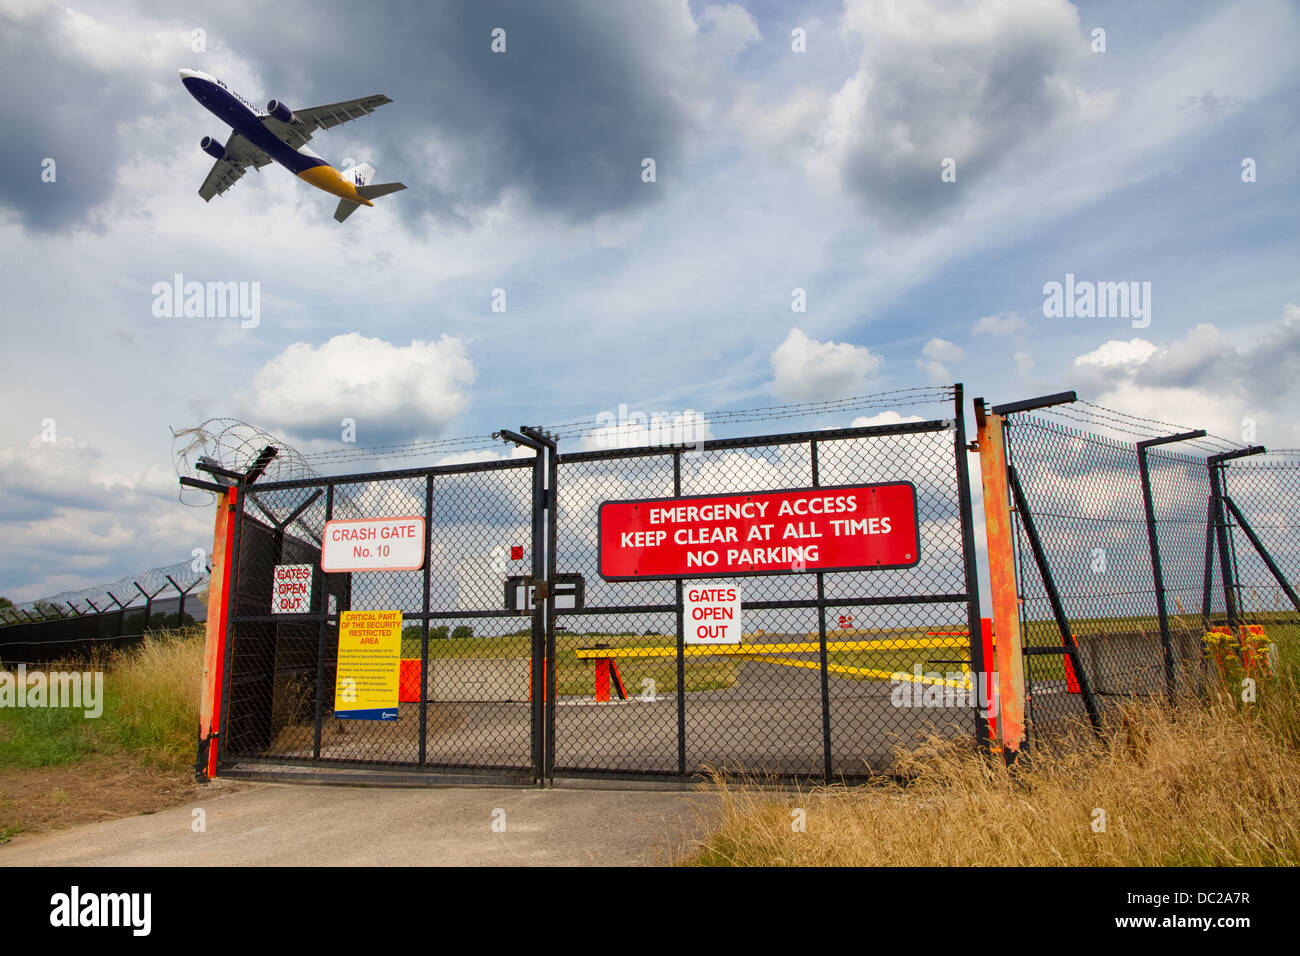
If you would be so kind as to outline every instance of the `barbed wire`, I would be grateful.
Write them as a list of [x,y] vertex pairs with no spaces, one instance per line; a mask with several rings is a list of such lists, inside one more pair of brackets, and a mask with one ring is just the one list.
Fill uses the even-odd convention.
[[110,583],[62,592],[0,609],[0,624],[24,623],[33,618],[39,620],[58,616],[65,617],[135,607],[143,607],[147,597],[162,599],[177,597],[182,593],[191,594],[201,591],[209,578],[209,570],[205,563],[200,570],[195,570],[195,562],[180,562],[135,574],[130,574]]
[[[239,419],[213,418],[193,428],[173,431],[173,457],[178,475],[212,480],[210,476],[193,468],[201,458],[207,458],[232,471],[244,471],[266,445],[271,445],[280,450],[267,469],[264,480],[274,481],[321,476],[318,470],[352,462],[470,454],[497,449],[501,441],[489,434],[350,447],[302,453],[270,433]],[[950,401],[955,394],[953,386],[918,386],[818,402],[796,402],[752,408],[697,412],[688,409],[678,415],[679,419],[689,416],[692,427],[797,419],[821,415],[919,406]],[[584,438],[619,424],[616,417],[607,412],[592,418],[579,419],[542,427],[556,438]],[[211,503],[211,493],[182,490],[181,502],[205,507]]]
[[[277,455],[266,465],[265,478],[271,481],[318,477],[317,473],[299,451],[270,433],[241,420],[230,418],[211,418],[192,428],[171,429],[173,442],[172,455],[177,476],[212,481],[214,476],[195,468],[201,461],[207,460],[228,470],[245,472],[265,447],[270,446],[277,448]],[[211,505],[213,493],[181,485],[178,493],[181,503],[199,507]]]
[[[952,386],[922,386],[897,389],[821,402],[796,402],[747,409],[698,412],[690,409],[681,414],[693,414],[702,424],[717,425],[776,420],[785,420],[851,411],[863,411],[880,408],[909,407],[950,401],[956,393]],[[593,419],[583,419],[547,426],[546,430],[558,437],[576,437],[609,427],[611,423],[599,416]]]
[[[1143,439],[1160,437],[1196,430],[1188,426],[1135,415],[1086,401],[1076,401],[1067,405],[1052,406],[1035,410],[1034,414],[1050,417],[1054,416],[1089,425],[1094,429],[1107,430]],[[1203,437],[1186,441],[1187,445],[1212,453],[1235,450],[1246,447],[1244,443],[1234,441],[1212,434],[1208,434]]]

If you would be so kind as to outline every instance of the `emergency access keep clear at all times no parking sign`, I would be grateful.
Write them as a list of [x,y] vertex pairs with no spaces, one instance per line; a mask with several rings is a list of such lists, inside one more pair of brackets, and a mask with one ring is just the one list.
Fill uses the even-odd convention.
[[[599,571],[608,580],[645,580],[675,578],[714,578],[840,570],[877,570],[912,567],[919,562],[920,541],[915,488],[910,482],[883,483],[739,494],[603,502],[599,515]],[[684,642],[688,644],[738,644],[742,642],[741,588],[732,581],[692,586],[683,591]]]

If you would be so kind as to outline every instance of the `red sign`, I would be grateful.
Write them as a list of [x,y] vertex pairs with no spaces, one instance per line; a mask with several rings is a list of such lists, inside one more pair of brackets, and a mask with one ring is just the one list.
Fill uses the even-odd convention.
[[608,580],[687,578],[839,570],[873,570],[916,566],[919,560],[919,529],[915,489],[910,482],[887,483],[727,495],[604,502],[599,510],[599,573]]

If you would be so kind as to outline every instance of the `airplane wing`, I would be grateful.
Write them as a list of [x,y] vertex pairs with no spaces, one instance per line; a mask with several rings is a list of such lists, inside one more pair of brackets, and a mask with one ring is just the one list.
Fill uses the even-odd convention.
[[200,196],[207,202],[215,195],[222,194],[241,178],[249,166],[258,169],[273,162],[270,157],[236,131],[232,133],[225,147],[225,156],[215,163],[199,190]]
[[315,131],[327,129],[369,114],[381,106],[394,101],[382,93],[361,98],[322,106],[293,110],[294,123],[286,123],[270,115],[261,116],[262,123],[280,139],[296,151],[309,141]]

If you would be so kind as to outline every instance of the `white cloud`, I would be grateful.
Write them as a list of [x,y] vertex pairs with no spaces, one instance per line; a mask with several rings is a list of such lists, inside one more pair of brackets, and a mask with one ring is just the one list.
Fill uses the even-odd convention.
[[1013,356],[1013,360],[1018,374],[1022,376],[1027,376],[1032,372],[1036,364],[1032,354],[1025,352],[1016,352]]
[[248,405],[256,411],[257,420],[271,427],[307,434],[338,432],[342,418],[351,418],[372,435],[398,430],[407,437],[440,430],[468,405],[465,389],[478,376],[461,340],[444,335],[438,341],[414,341],[408,346],[398,346],[354,332],[333,337],[318,347],[302,342],[291,345],[255,373]]
[[[990,0],[980,3],[951,3],[940,0],[847,0],[841,30],[861,37],[863,48],[859,68],[830,100],[811,164],[814,173],[863,198],[871,209],[894,223],[909,223],[934,210],[952,206],[968,183],[980,181],[1004,158],[1030,141],[1048,139],[1054,127],[1079,121],[1105,108],[1078,81],[1089,53],[1076,8],[1065,0]],[[941,183],[940,162],[952,157],[958,166],[956,183]]]
[[887,410],[871,416],[858,416],[851,422],[850,427],[865,427],[916,422],[925,420],[922,416],[913,415],[905,416],[892,410]]
[[703,28],[701,44],[703,55],[725,62],[733,60],[751,43],[760,39],[760,32],[755,21],[748,11],[738,4],[728,4],[724,6],[709,6],[704,9],[699,18],[699,24]]
[[953,377],[949,365],[964,361],[967,356],[965,350],[953,343],[938,337],[933,337],[922,347],[922,354],[929,360],[921,359],[916,360],[916,367],[924,372],[931,383],[944,384],[951,382]]
[[1293,410],[1300,407],[1300,306],[1286,304],[1281,322],[1226,332],[1207,322],[1193,327],[1181,338],[1160,346],[1142,339],[1109,342],[1075,360],[1076,384],[1081,393],[1100,403],[1138,416],[1190,427],[1200,427],[1233,441],[1240,441],[1244,419],[1256,421],[1256,441],[1265,445],[1293,447],[1300,443],[1300,427]]
[[1147,361],[1157,350],[1157,345],[1143,339],[1135,338],[1126,342],[1121,340],[1109,340],[1093,351],[1077,357],[1074,362],[1075,367],[1094,366],[1104,368],[1128,367],[1139,365]]
[[18,602],[68,590],[104,583],[119,575],[114,562],[128,562],[123,571],[136,571],[190,559],[190,547],[211,547],[212,510],[180,508],[176,504],[178,486],[171,470],[154,464],[139,471],[122,470],[121,455],[111,457],[87,441],[65,436],[48,443],[34,437],[24,445],[0,449],[0,481],[6,489],[0,508],[0,532],[7,546],[0,555],[0,575],[27,578],[25,585],[5,588],[5,596]]
[[790,401],[831,399],[859,394],[866,390],[870,379],[881,367],[883,359],[863,346],[831,341],[819,342],[810,338],[798,328],[792,328],[784,341],[771,354],[770,360],[774,375],[771,389],[776,396]]
[[973,334],[978,335],[986,334],[993,335],[1008,335],[1023,330],[1025,326],[1025,320],[1016,312],[1007,312],[980,318],[973,327]]

